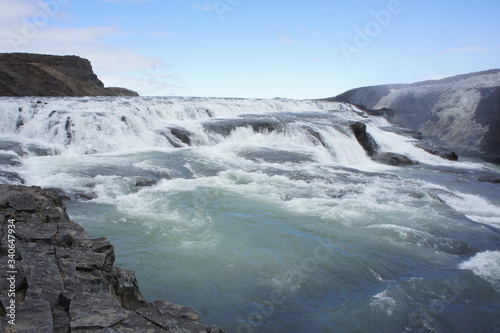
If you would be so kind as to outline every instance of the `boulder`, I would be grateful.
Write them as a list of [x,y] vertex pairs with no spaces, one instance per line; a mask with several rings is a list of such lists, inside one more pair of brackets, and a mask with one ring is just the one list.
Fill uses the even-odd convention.
[[406,156],[400,154],[388,152],[384,152],[386,153],[379,153],[372,156],[372,159],[377,162],[384,164],[396,166],[401,166],[416,165],[420,163],[411,159]]
[[489,175],[487,176],[483,176],[478,178],[478,181],[482,182],[486,182],[500,184],[500,176],[498,175]]
[[367,153],[370,156],[374,155],[378,150],[378,146],[373,138],[366,130],[366,124],[362,122],[355,122],[350,125],[350,127],[353,133],[357,140]]
[[148,187],[156,185],[158,182],[158,180],[150,178],[141,177],[136,179],[135,184],[136,187]]
[[457,161],[458,159],[458,155],[454,152],[441,147],[438,147],[427,142],[423,141],[416,143],[416,147],[420,148],[431,154],[436,155],[440,157],[448,160]]
[[274,117],[242,117],[235,119],[219,119],[206,122],[203,125],[206,130],[225,136],[228,136],[231,132],[237,128],[242,127],[251,127],[254,132],[271,132],[279,130],[283,128],[283,123]]

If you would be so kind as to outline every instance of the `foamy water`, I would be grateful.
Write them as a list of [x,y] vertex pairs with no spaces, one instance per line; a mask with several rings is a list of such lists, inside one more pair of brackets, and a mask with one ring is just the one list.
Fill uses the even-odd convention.
[[[0,172],[18,172],[30,184],[62,189],[71,198],[67,203],[69,215],[95,237],[107,237],[115,244],[118,266],[136,270],[143,295],[150,300],[161,298],[194,307],[205,321],[232,332],[415,332],[486,331],[498,325],[500,195],[497,184],[478,182],[480,176],[497,172],[493,166],[473,161],[449,162],[415,147],[414,140],[382,129],[390,125],[382,118],[370,117],[348,104],[307,101],[186,98],[49,98],[38,101],[27,98],[0,98],[0,141],[13,147],[4,153],[20,160],[20,165],[1,165]],[[411,167],[396,167],[373,162],[357,141],[349,127],[354,120],[364,122],[382,152],[401,153],[421,163]],[[136,186],[146,179],[151,186]],[[17,182],[5,176],[3,182]]]

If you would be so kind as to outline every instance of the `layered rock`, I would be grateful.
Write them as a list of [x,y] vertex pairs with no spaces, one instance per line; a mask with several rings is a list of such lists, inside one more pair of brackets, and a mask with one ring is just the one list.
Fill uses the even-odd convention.
[[194,310],[165,301],[145,302],[140,292],[134,272],[114,267],[115,255],[113,246],[104,238],[90,239],[81,226],[71,221],[66,213],[64,204],[55,192],[35,187],[0,185],[0,247],[1,253],[0,266],[4,276],[0,281],[0,332],[187,332],[222,332],[215,327],[211,328],[203,324]]
[[94,73],[90,61],[76,56],[62,56],[46,55],[23,53],[0,53],[0,96],[12,96],[16,97],[25,96],[139,96],[136,92],[123,88],[105,88],[104,85]]
[[428,81],[404,85],[385,85],[359,88],[351,90],[328,100],[351,103],[370,110],[375,110],[372,114],[383,115],[391,122],[421,133],[425,138],[433,143],[465,155],[480,156],[490,161],[500,162],[500,69],[492,70],[447,78],[442,80]]

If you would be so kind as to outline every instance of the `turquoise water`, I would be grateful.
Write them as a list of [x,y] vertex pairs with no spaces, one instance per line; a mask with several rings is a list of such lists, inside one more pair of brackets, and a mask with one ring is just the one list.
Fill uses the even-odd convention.
[[[13,168],[31,184],[63,189],[71,199],[66,202],[71,218],[82,225],[92,237],[107,237],[115,246],[118,267],[135,270],[146,300],[165,299],[197,309],[204,321],[231,332],[496,332],[500,326],[500,194],[498,184],[479,182],[478,177],[498,174],[498,167],[473,160],[445,161],[414,147],[410,139],[382,130],[386,120],[368,117],[344,104],[285,101],[198,99],[52,99],[24,120],[25,129],[5,133],[5,139],[21,141],[29,152],[20,157],[23,166]],[[372,162],[349,130],[351,121],[364,121],[381,150],[406,154],[421,163],[411,167],[394,167]],[[158,132],[174,125],[190,131],[191,144],[175,140],[176,148]],[[13,105],[9,120],[15,125],[18,103],[29,109],[29,100],[7,100]],[[59,151],[53,154],[36,154],[29,151],[32,144]],[[56,125],[51,109],[66,110]],[[157,182],[144,188],[135,184],[143,178]],[[72,122],[70,140],[65,132],[68,113]],[[52,135],[34,139],[43,128]],[[127,123],[120,120],[125,114]]]

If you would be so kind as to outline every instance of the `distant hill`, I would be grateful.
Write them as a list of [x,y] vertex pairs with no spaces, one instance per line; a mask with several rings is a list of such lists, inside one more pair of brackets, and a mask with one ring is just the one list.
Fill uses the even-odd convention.
[[500,69],[484,71],[456,76],[443,79],[406,84],[383,85],[357,88],[326,100],[351,103],[386,117],[392,123],[399,124],[422,133],[425,138],[452,150],[471,156],[478,156],[493,162],[500,163]]
[[86,59],[75,56],[63,56],[47,55],[24,53],[0,53],[0,96],[12,96],[16,97],[27,96],[139,96],[136,92],[123,88],[105,88],[104,85],[94,73],[90,61]]

